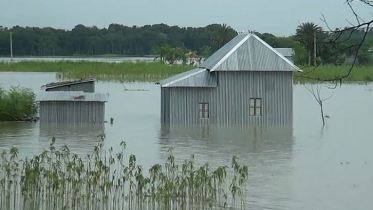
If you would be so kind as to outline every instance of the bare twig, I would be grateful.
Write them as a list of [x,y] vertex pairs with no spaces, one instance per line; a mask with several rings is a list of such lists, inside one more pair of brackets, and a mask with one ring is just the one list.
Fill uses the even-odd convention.
[[[359,31],[360,27],[364,29],[364,33],[359,43],[357,44],[353,44],[349,46],[345,47],[338,52],[332,54],[332,56],[342,51],[349,50],[355,50],[353,62],[347,72],[343,75],[328,79],[325,79],[307,76],[307,75],[316,70],[319,66],[323,64],[323,60],[318,64],[311,70],[304,73],[300,75],[296,75],[296,77],[300,77],[305,78],[311,80],[315,80],[318,82],[334,82],[342,84],[342,80],[350,76],[351,73],[356,64],[359,51],[363,45],[365,41],[367,35],[369,31],[370,26],[373,25],[373,20],[365,21],[358,15],[354,9],[351,4],[354,0],[346,0],[345,2],[350,8],[355,17],[357,24],[352,24],[352,26],[341,29],[332,30],[328,24],[324,15],[322,14],[322,20],[326,25],[329,30],[328,32],[325,32],[330,35],[327,37],[323,37],[321,41],[326,44],[341,44],[349,40],[354,32]],[[369,0],[358,0],[370,6],[373,6],[373,1]],[[349,33],[348,37],[343,40],[339,40],[345,32]],[[323,41],[328,37],[332,37],[327,42]]]
[[331,96],[325,98],[321,98],[321,85],[320,87],[318,83],[316,85],[316,92],[314,89],[312,85],[311,84],[311,88],[308,88],[308,87],[304,85],[307,90],[311,93],[318,104],[319,104],[320,108],[320,112],[322,120],[323,126],[325,126],[325,118],[331,118],[327,115],[324,115],[323,102],[330,99],[333,95],[334,93],[330,95]]

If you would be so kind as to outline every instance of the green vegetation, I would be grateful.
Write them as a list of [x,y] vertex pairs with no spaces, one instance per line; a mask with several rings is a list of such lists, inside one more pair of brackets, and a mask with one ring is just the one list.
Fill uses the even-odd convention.
[[[59,61],[55,62],[37,61],[24,61],[15,63],[5,62],[0,62],[0,69],[7,71],[28,72],[57,72],[57,78],[61,80],[66,79],[95,78],[104,81],[123,81],[132,82],[136,81],[147,82],[154,82],[185,71],[192,69],[194,66],[186,65],[166,65],[161,62],[128,62],[116,63],[94,62],[80,61],[76,62],[70,61]],[[294,78],[294,82],[316,82],[318,77],[321,80],[330,80],[339,76],[343,76],[347,74],[351,66],[347,65],[336,66],[330,65],[316,67],[301,67],[305,72],[296,72]],[[348,77],[343,80],[347,82],[368,82],[373,81],[373,66],[356,66]]]
[[[226,24],[211,24],[204,27],[182,27],[159,24],[131,27],[118,24],[111,24],[106,28],[89,27],[79,24],[71,30],[62,30],[49,27],[42,28],[34,27],[23,27],[17,26],[10,28],[0,26],[0,55],[10,56],[9,34],[12,33],[13,41],[13,56],[97,56],[102,57],[113,56],[125,56],[164,55],[169,62],[175,56],[182,60],[185,56],[184,52],[191,53],[203,57],[214,52],[233,38],[238,32]],[[315,65],[315,61],[324,65],[338,65],[342,63],[351,61],[345,59],[357,56],[359,65],[373,64],[372,49],[369,47],[373,45],[373,30],[370,30],[364,40],[364,28],[342,28],[331,31],[311,22],[306,22],[298,25],[293,35],[280,37],[273,34],[254,32],[263,40],[273,47],[278,48],[293,48],[295,52],[295,64],[300,65]],[[172,48],[172,57],[162,52],[164,47]],[[314,54],[314,38],[316,34],[316,54]],[[363,39],[362,46],[357,49]]]
[[164,165],[156,164],[150,167],[148,173],[144,171],[141,165],[137,165],[135,155],[130,155],[127,161],[125,157],[126,144],[122,141],[120,151],[115,154],[112,147],[107,151],[103,150],[105,135],[101,134],[99,138],[98,145],[93,149],[93,153],[81,158],[76,154],[72,153],[66,145],[58,149],[54,146],[55,138],[53,138],[48,150],[31,158],[22,159],[18,158],[19,149],[12,147],[9,152],[4,150],[0,157],[0,204],[1,209],[103,209],[186,209],[211,209],[215,207],[236,208],[243,208],[246,197],[248,178],[248,167],[239,165],[235,156],[232,158],[231,167],[221,166],[212,171],[207,163],[198,167],[194,160],[194,156],[178,165],[171,148],[167,160]]
[[116,63],[94,62],[78,61],[80,62],[66,61],[51,62],[37,61],[23,61],[14,63],[4,62],[0,62],[0,69],[7,71],[34,72],[58,72],[57,77],[60,79],[75,79],[92,77],[104,81],[143,81],[148,82],[155,81],[183,72],[192,68],[191,66],[177,65],[166,65],[161,62],[128,62]]
[[16,86],[18,87],[12,87],[8,90],[3,89],[5,88],[0,87],[0,121],[14,121],[21,120],[26,115],[31,116],[37,113],[37,105],[35,101],[36,96],[32,90],[28,88],[23,88]]
[[[321,81],[330,80],[334,80],[335,78],[347,75],[351,67],[347,65],[346,66],[342,66],[324,65],[326,66],[312,67],[306,67],[302,68],[303,72],[296,72],[294,75],[294,82],[307,83],[313,83],[318,81],[319,78]],[[353,68],[350,75],[346,78],[342,80],[345,82],[369,82],[373,81],[373,66],[358,66]]]

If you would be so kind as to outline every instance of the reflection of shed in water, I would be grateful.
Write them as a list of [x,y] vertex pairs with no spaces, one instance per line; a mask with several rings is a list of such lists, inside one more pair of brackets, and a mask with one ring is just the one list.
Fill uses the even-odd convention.
[[273,150],[285,152],[290,152],[293,144],[293,130],[291,126],[276,127],[258,126],[247,128],[234,126],[226,127],[211,126],[173,127],[162,125],[160,135],[160,140],[161,144],[170,147],[179,147],[184,144],[187,147],[199,148],[202,150],[208,148],[227,152],[227,154],[233,154],[240,153],[244,154],[248,152],[260,152],[268,150]]
[[[263,209],[263,205],[265,205],[269,198],[279,201],[287,201],[287,196],[293,192],[292,172],[294,164],[293,161],[293,134],[292,127],[268,127],[270,126],[244,128],[240,127],[223,127],[209,126],[201,127],[177,127],[170,128],[164,127],[163,138],[159,139],[160,145],[160,157],[166,161],[169,154],[167,151],[171,146],[178,164],[182,164],[184,160],[189,160],[193,154],[194,160],[194,167],[197,168],[205,164],[213,171],[220,166],[228,166],[227,173],[227,183],[230,183],[233,177],[232,160],[233,156],[237,156],[239,164],[248,166],[249,174],[249,179],[247,187],[243,192],[244,199],[237,205],[238,209]],[[264,206],[275,210],[278,205],[276,201],[273,206]],[[205,133],[208,128],[210,129],[208,134]]]
[[37,100],[39,103],[39,110],[40,124],[53,124],[80,125],[99,124],[103,124],[105,120],[105,104],[108,100],[108,95],[100,93],[85,93],[81,91],[59,91],[55,92],[44,92],[38,95]]
[[[85,156],[86,155],[92,153],[94,146],[97,146],[98,135],[100,135],[104,130],[104,125],[96,125],[78,126],[58,125],[55,124],[49,125],[44,124],[44,125],[40,127],[39,134],[39,139],[38,144],[39,148],[47,148],[51,141],[54,136],[56,140],[55,146],[59,147],[65,144],[69,146],[70,152]],[[42,149],[39,153],[43,152]]]
[[45,91],[81,91],[91,93],[95,92],[95,80],[93,79],[82,79],[78,80],[68,81],[59,82],[55,82],[47,84],[41,87],[45,88]]

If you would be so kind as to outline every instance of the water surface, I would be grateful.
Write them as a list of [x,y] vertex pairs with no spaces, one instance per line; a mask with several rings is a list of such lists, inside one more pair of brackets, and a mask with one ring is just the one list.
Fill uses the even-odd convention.
[[[167,149],[172,146],[177,160],[187,159],[191,154],[195,154],[196,161],[200,163],[208,162],[212,167],[225,164],[229,165],[233,155],[237,155],[240,162],[247,164],[249,169],[248,203],[252,209],[285,209],[304,210],[324,209],[333,210],[370,209],[373,204],[371,193],[373,186],[373,147],[371,122],[373,98],[372,84],[364,85],[345,85],[335,90],[323,89],[322,95],[326,97],[333,93],[332,99],[324,102],[325,113],[331,117],[323,129],[319,107],[310,93],[301,85],[294,86],[294,128],[269,128],[265,129],[217,128],[212,127],[198,128],[177,128],[169,129],[160,125],[160,87],[150,83],[129,83],[124,85],[129,89],[148,89],[144,92],[126,91],[120,83],[97,82],[95,91],[109,94],[109,101],[106,106],[106,118],[114,117],[114,125],[106,124],[105,129],[107,139],[104,146],[117,148],[121,141],[126,141],[128,154],[136,154],[138,163],[147,168],[152,164],[164,162],[167,157]],[[1,123],[0,128],[0,148],[8,148],[13,145],[19,147],[22,156],[28,156],[40,152],[49,145],[51,136],[57,136],[57,144],[66,144],[80,154],[88,154],[96,143],[95,137],[102,131],[91,129],[48,129],[40,128],[38,123]],[[6,88],[12,85],[19,85],[32,88],[38,92],[43,84],[55,81],[55,73],[0,73],[0,84]]]

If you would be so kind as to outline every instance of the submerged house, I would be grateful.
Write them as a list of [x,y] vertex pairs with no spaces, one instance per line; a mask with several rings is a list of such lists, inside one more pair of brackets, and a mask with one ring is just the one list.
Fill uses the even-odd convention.
[[294,63],[294,55],[295,53],[293,49],[291,48],[273,48],[276,50],[286,58],[292,62]]
[[40,102],[39,103],[39,120],[41,125],[46,124],[50,125],[55,124],[72,126],[83,125],[97,125],[104,124],[105,118],[105,104],[108,100],[108,95],[101,93],[86,93],[82,91],[53,91],[51,92],[44,92],[38,95],[36,101]]
[[165,124],[186,126],[211,124],[218,125],[292,125],[293,117],[293,71],[302,71],[281,54],[253,33],[243,33],[238,35],[208,58],[197,68],[160,81],[161,87],[161,122]]
[[68,81],[59,82],[55,82],[47,84],[41,87],[45,89],[45,91],[81,91],[89,93],[94,93],[95,91],[95,80],[93,79],[82,79],[78,80]]

